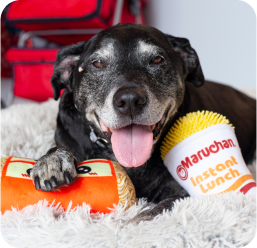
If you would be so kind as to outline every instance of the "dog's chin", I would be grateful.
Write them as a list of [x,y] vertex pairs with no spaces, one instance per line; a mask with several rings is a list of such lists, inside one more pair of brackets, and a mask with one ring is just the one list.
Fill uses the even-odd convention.
[[144,164],[149,158],[151,154],[153,145],[157,139],[161,131],[167,116],[167,110],[160,120],[154,124],[150,125],[138,124],[133,124],[128,125],[115,129],[110,128],[103,123],[105,122],[101,120],[101,118],[97,117],[102,130],[111,142],[113,151],[116,158],[121,165],[125,167],[138,167]]

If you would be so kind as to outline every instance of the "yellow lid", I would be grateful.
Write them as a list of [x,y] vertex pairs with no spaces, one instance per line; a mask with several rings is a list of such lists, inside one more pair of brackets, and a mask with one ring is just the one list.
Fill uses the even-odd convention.
[[167,154],[169,150],[182,141],[193,134],[214,125],[219,124],[228,124],[234,128],[229,122],[229,120],[224,116],[220,114],[212,112],[213,111],[198,111],[196,112],[188,113],[187,115],[179,118],[172,127],[164,139],[164,140],[160,149],[162,158],[163,160],[166,154]]

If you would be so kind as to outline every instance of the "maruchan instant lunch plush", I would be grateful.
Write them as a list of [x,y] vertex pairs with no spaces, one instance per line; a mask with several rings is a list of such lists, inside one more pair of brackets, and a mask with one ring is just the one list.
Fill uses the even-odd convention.
[[227,119],[223,116],[216,113],[205,111],[190,113],[178,120],[171,129],[167,135],[161,147],[161,155],[167,168],[174,178],[179,182],[181,186],[185,188],[191,196],[216,194],[223,193],[230,191],[234,191],[241,192],[245,194],[256,194],[256,184],[252,176],[243,159],[235,134],[234,129]]

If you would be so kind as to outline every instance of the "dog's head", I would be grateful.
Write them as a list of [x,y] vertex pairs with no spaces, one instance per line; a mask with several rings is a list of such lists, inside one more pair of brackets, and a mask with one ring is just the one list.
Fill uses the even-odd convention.
[[130,167],[143,165],[151,154],[153,143],[168,119],[174,115],[183,100],[185,80],[191,82],[197,87],[204,83],[204,78],[197,54],[191,46],[187,39],[174,37],[170,35],[166,35],[154,28],[142,25],[130,24],[120,24],[100,32],[88,41],[65,47],[58,52],[51,81],[54,92],[54,98],[59,99],[61,88],[66,88],[73,93],[75,105],[81,113],[104,133],[110,136],[113,150],[118,161],[124,166]]

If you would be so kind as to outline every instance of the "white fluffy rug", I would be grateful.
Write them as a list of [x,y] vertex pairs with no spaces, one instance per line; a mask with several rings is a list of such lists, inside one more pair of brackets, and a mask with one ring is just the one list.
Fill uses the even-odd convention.
[[[164,213],[149,222],[142,222],[137,225],[130,224],[126,225],[127,221],[143,210],[150,207],[143,199],[139,199],[137,204],[126,211],[118,206],[114,206],[114,211],[110,214],[90,214],[90,207],[86,204],[74,211],[65,212],[58,206],[46,207],[47,202],[40,202],[35,206],[29,206],[22,210],[9,211],[1,216],[1,231],[3,236],[8,243],[16,247],[53,247],[57,248],[76,247],[202,247],[242,247],[252,240],[256,232],[256,199],[252,196],[247,196],[240,194],[230,193],[225,195],[191,198],[176,202],[173,211]],[[1,130],[2,139],[1,156],[20,156],[36,159],[45,154],[47,150],[55,145],[53,140],[58,108],[58,103],[50,100],[42,104],[15,105],[1,112],[2,125]],[[255,163],[249,167],[255,178]]]

